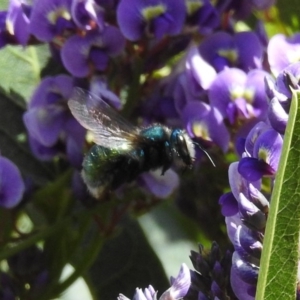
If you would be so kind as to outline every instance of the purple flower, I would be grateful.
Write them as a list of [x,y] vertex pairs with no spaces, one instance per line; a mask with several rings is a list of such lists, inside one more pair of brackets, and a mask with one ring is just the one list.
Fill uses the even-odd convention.
[[64,65],[71,74],[77,77],[84,77],[90,74],[95,69],[101,71],[105,70],[108,64],[109,57],[119,54],[123,49],[125,45],[125,40],[119,30],[115,27],[111,26],[106,26],[102,32],[95,30],[87,32],[86,35],[82,36],[75,35],[69,38],[65,43],[61,51],[61,57]]
[[19,170],[15,164],[8,159],[4,157],[0,156],[0,206],[7,208],[12,208],[19,204],[22,198],[25,188],[25,186]]
[[213,242],[210,251],[204,251],[203,245],[199,245],[199,252],[191,251],[190,259],[191,259],[195,271],[191,270],[191,285],[189,290],[187,294],[183,299],[190,300],[199,299],[203,300],[216,299],[232,299],[230,294],[230,290],[227,283],[230,275],[231,259],[232,254],[228,251],[222,256],[220,249],[217,243]]
[[91,79],[89,91],[99,97],[111,106],[118,110],[122,109],[122,104],[120,98],[114,93],[110,90],[108,88],[107,83],[103,78],[96,76],[95,76]]
[[224,123],[221,115],[217,109],[211,107],[207,104],[200,102],[193,101],[188,103],[184,108],[181,116],[186,129],[189,135],[193,138],[198,138],[206,141],[215,143],[225,152],[227,151],[229,144],[229,133]]
[[6,21],[7,15],[7,11],[0,11],[0,49],[5,46],[9,43],[9,36],[10,36],[8,32],[7,31]]
[[241,70],[234,68],[227,68],[219,73],[217,77],[211,86],[208,94],[209,96],[210,104],[214,107],[219,110],[223,118],[228,118],[231,124],[233,124],[239,119],[263,118],[266,115],[268,107],[267,97],[265,93],[264,78],[269,75],[265,72],[261,70],[253,70],[246,74]]
[[[231,164],[229,168],[229,180],[231,192],[224,195],[220,198],[219,202],[222,206],[222,212],[225,216],[228,235],[234,246],[235,251],[233,255],[231,274],[231,285],[235,294],[239,299],[246,300],[255,298],[256,287],[259,270],[260,259],[263,246],[262,245],[269,208],[269,201],[278,167],[283,144],[283,135],[288,117],[291,92],[290,88],[299,89],[299,68],[300,64],[296,63],[287,67],[280,73],[275,82],[270,79],[266,80],[267,93],[271,100],[268,114],[269,118],[256,124],[240,144],[239,148],[242,153],[242,157],[240,161]],[[265,190],[261,192],[262,184],[262,179],[268,176],[272,178],[269,182],[269,195]]]
[[36,36],[39,40],[47,42],[51,41],[57,36],[63,36],[66,30],[74,30],[75,27],[71,18],[71,8],[72,0],[40,0],[34,2],[30,18],[30,33]]
[[144,34],[153,36],[158,40],[167,35],[173,35],[177,34],[181,31],[185,18],[185,4],[183,0],[179,0],[175,1],[171,0],[121,0],[117,9],[117,19],[120,29],[125,37],[130,40],[135,41],[141,38]]
[[[28,111],[24,114],[23,118],[31,140],[31,145],[35,154],[41,154],[41,159],[44,159],[58,152],[66,152],[71,162],[76,166],[80,166],[82,158],[82,148],[85,137],[85,131],[73,117],[67,106],[67,101],[71,96],[73,88],[73,79],[66,75],[59,75],[55,77],[46,77],[36,90],[28,107]],[[62,144],[66,148],[62,151]]]
[[219,202],[222,208],[221,209],[222,214],[227,217],[233,216],[237,214],[238,212],[238,205],[237,201],[232,192],[228,192],[220,197]]
[[[229,179],[232,192],[230,196],[222,196],[219,201],[222,206],[222,212],[225,212],[228,235],[234,246],[235,252],[233,253],[231,273],[231,286],[236,296],[240,299],[254,299],[255,292],[259,269],[259,265],[262,249],[262,243],[269,207],[269,202],[260,191],[261,185],[261,180],[251,183],[244,178],[238,173],[239,162],[231,164],[229,168]],[[235,208],[230,210],[230,207]]]
[[209,0],[197,0],[199,1],[191,0],[186,0],[187,19],[187,23],[192,26],[199,26],[199,32],[203,34],[209,34],[216,28],[220,25],[220,15],[216,8],[211,4]]
[[165,172],[164,176],[161,175],[161,170],[154,171],[146,173],[141,175],[138,182],[141,187],[143,187],[159,198],[165,198],[169,196],[178,186],[179,184],[179,180],[178,175],[172,170],[170,169]]
[[[144,291],[142,291],[142,289],[137,288],[133,299],[136,300],[156,300],[157,298],[157,291],[156,293],[154,289],[150,284],[149,287],[144,289]],[[117,300],[131,300],[122,294],[119,294]]]
[[232,283],[232,288],[237,298],[241,300],[254,300],[255,298],[255,285],[251,284],[248,283],[241,279],[240,272],[250,266],[246,265],[244,261],[236,254],[234,257],[234,262],[233,260],[234,267],[232,267],[231,272],[230,280],[233,284]]
[[[159,300],[167,300],[171,299],[176,300],[182,299],[187,293],[191,283],[190,271],[186,265],[182,263],[179,273],[176,278],[171,278],[171,287],[166,291],[162,294]],[[144,290],[137,288],[133,300],[157,300],[157,293],[150,284],[149,287]],[[130,299],[120,293],[118,300],[128,300]]]
[[[292,97],[292,92],[291,88],[294,89],[300,89],[299,79],[300,75],[300,62],[296,62],[298,63],[291,64],[282,70],[276,79],[275,89],[276,89],[278,93],[275,93],[274,96],[278,97],[278,98],[283,104],[284,100],[285,100],[293,98]],[[287,104],[288,106],[289,104],[289,100]]]
[[[197,85],[205,90],[209,89],[209,88],[214,80],[216,78],[217,74],[215,70],[210,64],[205,61],[201,55],[200,56],[199,49],[196,47],[192,47],[187,54],[186,63],[186,71],[188,79],[188,83],[191,82],[195,81]],[[189,89],[193,87],[192,86],[187,88]]]
[[267,52],[268,54],[268,60],[272,71],[275,76],[278,76],[280,72],[290,64],[298,62],[300,58],[300,34],[296,34],[291,37],[287,37],[282,34],[277,34],[270,39]]
[[28,5],[21,0],[10,0],[9,8],[8,9],[6,23],[7,29],[10,34],[16,38],[17,42],[24,46],[25,46],[28,40],[29,36],[29,15],[30,9]]
[[74,21],[78,28],[80,28],[84,30],[90,30],[95,28],[98,26],[99,30],[101,31],[104,27],[104,9],[99,6],[94,0],[73,0],[71,9],[72,17]]
[[253,10],[263,10],[267,9],[274,4],[275,0],[233,0],[229,1],[224,1],[224,5],[226,5],[226,11],[232,13],[230,14],[234,13],[234,15],[233,15],[235,19],[245,19],[250,15]]
[[288,114],[284,109],[279,100],[275,97],[270,101],[270,103],[268,111],[268,118],[271,125],[276,131],[282,134],[284,134],[286,127],[288,119]]
[[32,153],[39,159],[43,161],[48,161],[50,160],[57,155],[64,152],[65,150],[63,143],[56,143],[55,145],[51,146],[45,146],[42,144],[36,139],[30,135],[29,134],[28,139],[29,143]]
[[178,299],[182,299],[187,293],[191,284],[190,270],[188,268],[185,264],[182,264],[179,272],[176,278],[171,277],[171,286],[168,290],[163,293],[159,299],[159,300],[163,300],[174,299],[174,300]]
[[[269,176],[274,177],[277,171],[283,143],[283,139],[281,135],[276,131],[271,128],[264,131],[257,137],[257,132],[255,129],[250,132],[246,140],[246,146],[247,144],[247,139],[253,143],[253,148],[252,154],[246,147],[247,154],[241,160],[239,164],[239,171],[241,175],[245,178],[250,181],[254,181],[258,180],[264,176]],[[253,142],[253,137],[256,140]]]
[[261,68],[261,62],[263,54],[263,48],[257,35],[253,32],[241,32],[231,35],[225,32],[216,32],[205,39],[199,46],[200,54],[203,58],[206,61],[214,67],[218,72],[223,70],[226,67],[237,67],[247,72],[252,69]]

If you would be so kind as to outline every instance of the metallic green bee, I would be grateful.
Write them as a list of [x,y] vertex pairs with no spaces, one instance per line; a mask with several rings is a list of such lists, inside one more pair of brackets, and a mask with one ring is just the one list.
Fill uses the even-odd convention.
[[94,144],[84,158],[83,164],[82,177],[90,192],[94,197],[99,198],[104,189],[108,188],[112,189],[116,189],[124,183],[133,181],[142,173],[152,170],[161,169],[162,176],[169,169],[174,162],[178,162],[190,169],[193,165],[195,154],[195,145],[186,132],[180,129],[171,129],[158,123],[145,128],[135,127],[130,124],[125,120],[105,102],[98,97],[90,93],[79,88],[76,88],[73,96],[68,102],[71,112],[81,125],[93,133],[95,145]]

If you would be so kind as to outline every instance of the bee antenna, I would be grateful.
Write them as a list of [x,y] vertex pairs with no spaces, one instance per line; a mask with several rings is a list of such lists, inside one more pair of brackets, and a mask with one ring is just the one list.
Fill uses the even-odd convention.
[[198,147],[208,158],[214,167],[216,167],[216,166],[210,155],[208,153],[199,143],[193,141],[193,144],[197,146],[198,146]]

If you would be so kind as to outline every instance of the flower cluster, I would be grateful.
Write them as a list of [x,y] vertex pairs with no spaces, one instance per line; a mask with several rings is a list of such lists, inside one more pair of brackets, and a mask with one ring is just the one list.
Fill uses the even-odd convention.
[[[250,131],[246,137],[240,139],[237,143],[237,148],[241,158],[238,162],[232,163],[229,168],[229,180],[231,191],[220,198],[220,203],[222,206],[222,212],[225,217],[229,237],[234,246],[235,250],[233,254],[231,274],[231,281],[232,287],[236,295],[240,299],[254,299],[258,276],[260,259],[263,246],[264,233],[269,209],[269,202],[272,191],[282,149],[284,133],[286,128],[291,98],[291,89],[299,89],[298,79],[300,74],[300,63],[296,63],[288,66],[281,70],[277,77],[276,81],[266,79],[266,91],[270,99],[267,118],[263,121],[258,122]],[[262,183],[264,178],[270,178],[268,185]]]
[[[188,291],[191,283],[191,276],[188,267],[183,263],[176,278],[171,277],[171,287],[162,294],[159,298],[159,300],[163,300],[172,299],[177,300],[184,298]],[[144,290],[137,288],[133,299],[142,300],[157,300],[157,293],[151,285]],[[130,299],[120,293],[118,300],[128,300]]]
[[[137,178],[136,183],[140,189],[137,194],[122,188],[115,193],[108,193],[107,200],[112,198],[116,201],[87,204],[87,189],[79,175],[82,166],[83,154],[91,145],[92,139],[71,113],[68,102],[77,86],[96,95],[122,113],[135,124],[146,126],[155,123],[184,129],[195,145],[200,144],[215,151],[221,160],[232,155],[239,155],[239,161],[230,164],[228,173],[231,192],[224,194],[220,200],[229,238],[234,247],[233,255],[228,251],[222,259],[218,245],[213,243],[210,253],[206,255],[201,245],[198,253],[192,251],[193,272],[183,264],[177,277],[171,279],[171,287],[160,296],[160,300],[169,299],[254,299],[270,198],[279,162],[291,100],[291,89],[299,89],[300,67],[300,35],[286,36],[282,34],[273,35],[269,40],[262,23],[258,21],[255,29],[240,30],[246,27],[245,19],[255,11],[265,11],[274,4],[274,0],[211,1],[207,0],[44,0],[28,2],[24,0],[10,0],[8,10],[0,12],[0,48],[10,45],[33,46],[46,43],[50,50],[48,66],[41,72],[42,78],[28,102],[27,109],[21,116],[27,130],[26,138],[32,153],[40,164],[53,163],[51,171],[57,178],[51,187],[34,186],[33,204],[28,213],[37,213],[34,226],[41,227],[38,220],[45,219],[48,225],[74,214],[77,209],[69,203],[70,187],[62,173],[67,170],[73,172],[73,194],[89,208],[100,210],[93,215],[103,237],[112,232],[127,211],[140,212],[156,204],[157,198],[169,197],[180,185],[179,175],[171,168],[162,177],[160,170],[143,174]],[[40,261],[41,251],[34,246],[31,255],[27,250],[7,262],[9,271],[0,273],[1,281],[0,296],[4,298],[28,296],[21,288],[28,284],[32,287],[28,297],[37,298],[41,287],[48,284],[49,275]],[[8,159],[0,156],[0,206],[6,209],[17,207],[23,197],[25,186],[18,167]],[[88,219],[77,215],[64,229],[74,245],[80,245],[85,238],[76,236],[75,232],[83,235]],[[150,284],[145,290],[137,289],[133,299],[158,299],[158,294]],[[30,263],[36,255],[38,268],[33,273],[19,272],[20,260]],[[198,172],[197,166],[203,153],[200,146],[196,151],[194,175]],[[59,195],[66,196],[60,207],[54,206],[53,201]],[[22,135],[10,138],[16,143],[22,139]],[[129,299],[120,293],[118,300]],[[12,214],[11,223],[16,223],[16,216]],[[228,190],[228,186],[220,186],[221,191]],[[23,233],[16,230],[21,241]],[[194,176],[197,186],[200,176]],[[192,190],[183,197],[191,197]],[[50,251],[45,242],[45,252]],[[47,240],[48,231],[42,237]],[[22,279],[16,285],[15,278]],[[46,69],[55,66],[55,71]],[[20,143],[22,150],[27,147]],[[0,123],[0,136],[3,131]]]
[[233,296],[231,291],[229,278],[230,272],[232,255],[229,250],[222,258],[220,248],[214,241],[209,252],[205,251],[202,245],[199,245],[199,253],[192,251],[191,252],[190,258],[193,264],[195,270],[191,270],[191,286],[188,293],[184,299],[188,300],[197,299],[205,300],[218,298],[219,299],[229,299]]

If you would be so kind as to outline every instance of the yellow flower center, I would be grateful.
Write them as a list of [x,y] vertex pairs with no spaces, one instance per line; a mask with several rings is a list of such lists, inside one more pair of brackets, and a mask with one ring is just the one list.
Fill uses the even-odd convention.
[[165,13],[166,12],[166,8],[163,4],[159,4],[155,6],[150,6],[145,8],[142,10],[142,14],[144,18],[146,21],[150,21],[155,18]]
[[200,9],[203,5],[202,1],[199,1],[195,0],[197,1],[186,0],[186,4],[187,14],[190,15],[194,14],[196,11]]
[[206,140],[210,141],[211,139],[209,133],[209,131],[205,123],[204,123],[200,121],[194,121],[192,125],[192,131],[196,137],[199,137],[205,140]]
[[71,16],[68,10],[64,7],[59,7],[61,8],[58,8],[54,11],[49,12],[47,16],[47,18],[52,25],[56,24],[58,18],[62,17],[63,18],[67,20],[71,20]]
[[222,51],[222,49],[218,51],[219,56],[226,58],[231,64],[233,64],[237,61],[238,57],[238,54],[236,50],[230,49],[223,49]]
[[269,163],[269,152],[267,148],[264,148],[263,146],[259,149],[258,156],[259,159],[265,161],[263,162]]

